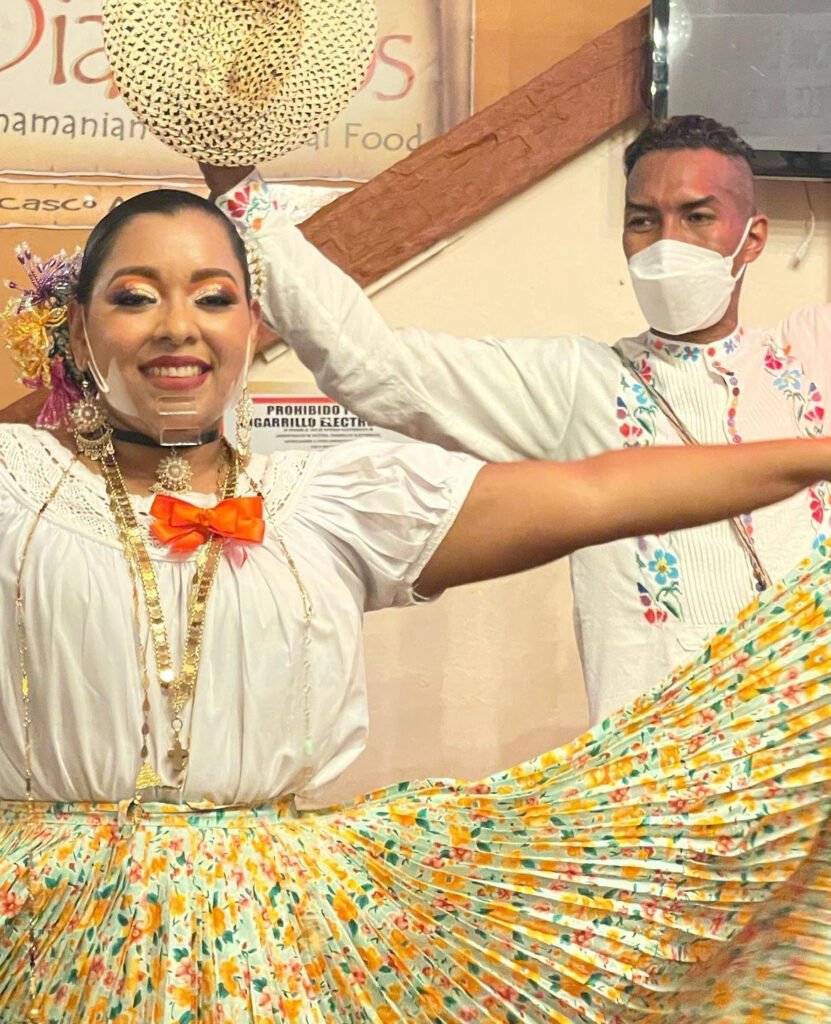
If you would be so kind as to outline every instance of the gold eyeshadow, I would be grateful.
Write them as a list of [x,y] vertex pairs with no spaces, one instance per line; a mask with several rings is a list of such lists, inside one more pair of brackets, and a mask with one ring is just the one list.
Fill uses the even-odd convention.
[[159,294],[157,290],[147,283],[137,279],[128,278],[117,283],[113,290],[114,295],[121,295],[125,294],[134,295],[150,299],[155,301],[159,298]]
[[238,298],[238,293],[236,287],[229,281],[215,281],[204,284],[195,291],[192,295],[193,301],[200,301],[206,298],[223,298],[232,301]]

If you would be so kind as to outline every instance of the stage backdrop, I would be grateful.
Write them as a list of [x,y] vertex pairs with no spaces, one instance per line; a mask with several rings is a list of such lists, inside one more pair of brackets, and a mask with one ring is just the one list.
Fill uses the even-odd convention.
[[[101,33],[101,0],[1,0],[0,19],[0,217],[6,224],[87,227],[95,223],[110,204],[146,187],[149,180],[186,182],[198,173],[193,163],[159,143],[131,114],[114,87],[103,48]],[[347,182],[366,181],[425,142],[448,130],[472,112],[473,0],[378,0],[379,30],[375,56],[363,86],[341,117],[298,151],[262,167],[272,180]]]

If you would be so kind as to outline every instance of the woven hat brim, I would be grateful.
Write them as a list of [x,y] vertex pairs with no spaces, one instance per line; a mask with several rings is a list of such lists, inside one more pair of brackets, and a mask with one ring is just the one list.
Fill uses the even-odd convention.
[[373,57],[377,17],[373,0],[220,0],[180,0],[104,0],[103,23],[105,47],[116,84],[129,108],[159,139],[187,157],[225,167],[261,163],[293,151],[337,117],[360,88]]

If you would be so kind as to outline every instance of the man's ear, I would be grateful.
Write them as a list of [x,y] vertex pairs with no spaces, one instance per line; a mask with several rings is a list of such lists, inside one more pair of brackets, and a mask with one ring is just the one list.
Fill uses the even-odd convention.
[[756,261],[762,253],[767,243],[769,223],[767,215],[759,214],[754,216],[743,250],[744,263],[751,263]]

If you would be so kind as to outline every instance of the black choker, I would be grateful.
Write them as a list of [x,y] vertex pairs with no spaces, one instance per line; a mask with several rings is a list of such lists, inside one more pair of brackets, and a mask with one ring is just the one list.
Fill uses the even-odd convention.
[[197,447],[217,441],[221,435],[218,427],[202,435],[198,441],[183,445],[165,445],[141,433],[112,427],[112,437],[119,441],[155,448],[170,447]]

